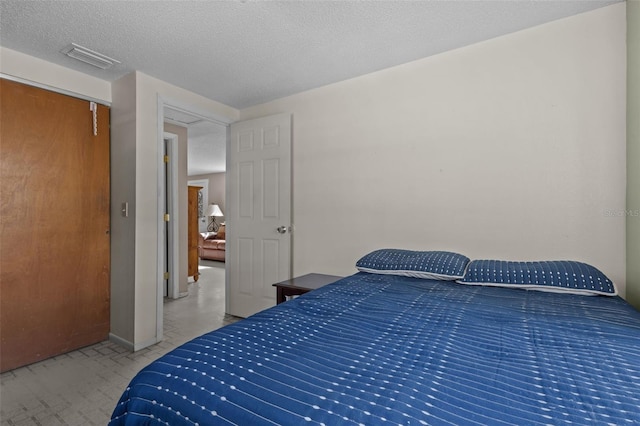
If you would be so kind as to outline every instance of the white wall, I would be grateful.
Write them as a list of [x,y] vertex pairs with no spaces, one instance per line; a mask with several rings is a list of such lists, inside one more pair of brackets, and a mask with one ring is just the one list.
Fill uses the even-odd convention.
[[606,216],[625,208],[625,3],[618,4],[375,73],[240,111],[242,120],[282,112],[293,113],[294,253],[294,275],[317,272],[347,275],[353,273],[356,260],[370,250],[384,247],[455,250],[474,258],[533,259],[576,259],[596,265],[614,280],[624,294],[625,278],[625,218]]
[[[135,246],[135,228],[136,206],[135,200],[136,140],[136,120],[135,107],[136,103],[135,74],[132,73],[119,79],[112,84],[112,92],[113,104],[111,110],[111,283],[111,338],[132,349],[134,340],[135,284],[134,286],[136,263],[131,248]],[[122,205],[128,202],[128,217],[122,214]]]

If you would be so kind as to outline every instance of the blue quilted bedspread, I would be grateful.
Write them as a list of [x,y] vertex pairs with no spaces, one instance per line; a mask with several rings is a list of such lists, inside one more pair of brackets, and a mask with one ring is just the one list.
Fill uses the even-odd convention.
[[156,424],[178,425],[341,424],[367,425],[390,424],[472,424],[483,425],[640,424],[640,313],[618,297],[581,296],[514,289],[468,286],[450,282],[360,273],[188,342],[144,368],[130,383],[114,410],[111,425]]

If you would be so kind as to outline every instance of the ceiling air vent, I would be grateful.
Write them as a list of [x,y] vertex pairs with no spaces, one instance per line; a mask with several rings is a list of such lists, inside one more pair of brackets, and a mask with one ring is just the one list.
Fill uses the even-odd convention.
[[70,57],[94,66],[103,69],[109,68],[115,64],[120,64],[120,62],[114,59],[74,43],[69,45],[60,51]]

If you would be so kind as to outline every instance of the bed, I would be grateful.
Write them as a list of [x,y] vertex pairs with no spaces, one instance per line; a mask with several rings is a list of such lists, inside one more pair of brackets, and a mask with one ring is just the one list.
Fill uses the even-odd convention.
[[[175,425],[238,424],[242,425],[305,424],[401,425],[438,424],[541,424],[640,424],[640,313],[610,290],[609,296],[580,294],[554,287],[547,292],[531,289],[535,265],[495,272],[487,263],[479,265],[463,261],[465,267],[449,275],[431,271],[422,277],[406,265],[389,269],[361,262],[355,274],[190,341],[150,364],[134,377],[114,409],[110,425],[156,424]],[[512,276],[511,282],[496,283],[499,274]],[[566,276],[584,273],[565,270]]]

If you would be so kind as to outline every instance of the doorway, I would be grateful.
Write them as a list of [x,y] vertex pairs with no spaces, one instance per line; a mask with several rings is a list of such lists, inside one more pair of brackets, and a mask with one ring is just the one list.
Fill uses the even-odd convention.
[[[182,206],[180,202],[181,198],[185,198],[185,207],[187,187],[189,181],[194,172],[188,170],[194,167],[188,159],[190,150],[181,147],[173,152],[169,159],[168,168],[177,170],[178,177],[173,179],[176,188],[170,188],[166,180],[164,167],[160,168],[158,179],[158,184],[161,189],[158,203],[159,217],[164,218],[165,206],[169,207],[170,221],[175,219],[173,226],[166,226],[164,221],[158,224],[158,233],[160,240],[158,255],[158,287],[157,314],[158,336],[162,336],[164,326],[163,321],[165,277],[165,272],[173,266],[176,278],[173,284],[169,283],[167,295],[171,299],[178,298],[188,293],[180,291],[180,286],[185,287],[187,282],[186,213],[181,217],[180,210]],[[223,169],[219,171],[224,174],[226,165],[226,151],[229,121],[223,118],[200,112],[194,107],[159,98],[158,107],[159,143],[163,145],[160,152],[164,153],[164,124],[168,123],[186,128],[188,136],[188,145],[193,138],[206,139],[207,127],[213,128],[219,139],[218,145],[223,145],[216,150],[212,150],[214,154],[218,151],[218,158],[213,160],[218,165],[222,164]],[[196,154],[200,160],[206,161],[207,156],[202,154],[202,149],[200,154]],[[175,202],[167,204],[168,198],[172,198]],[[181,239],[186,239],[183,249]],[[179,196],[184,191],[184,197]],[[173,256],[169,253],[173,250]]]

